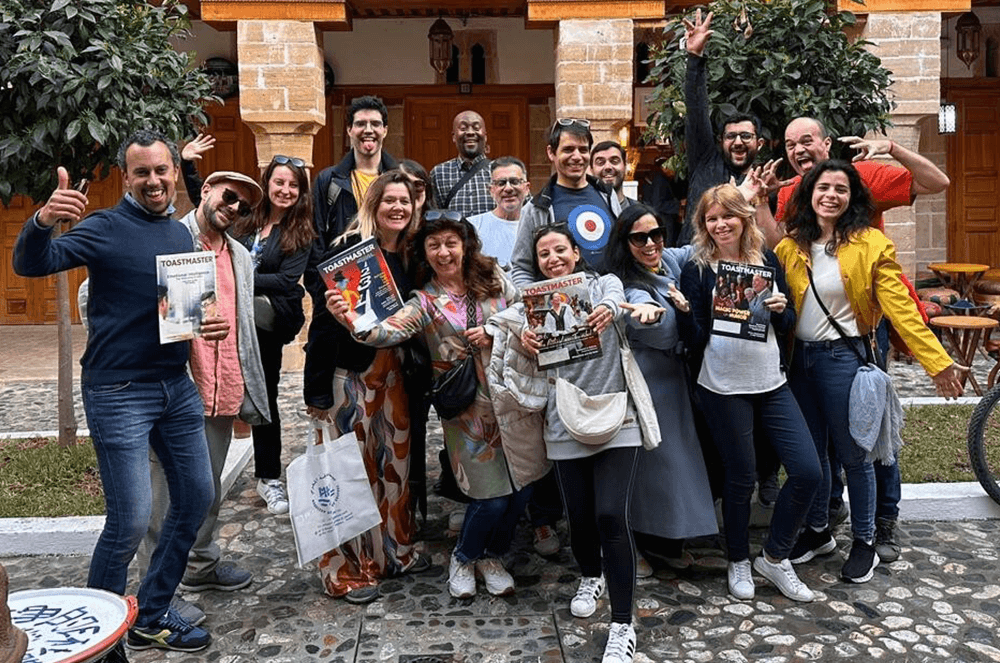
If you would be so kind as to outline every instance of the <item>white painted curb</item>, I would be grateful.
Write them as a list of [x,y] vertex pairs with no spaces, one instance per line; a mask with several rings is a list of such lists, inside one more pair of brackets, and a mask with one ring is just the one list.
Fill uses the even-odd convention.
[[[0,518],[0,557],[47,555],[90,555],[104,526],[105,516],[86,517],[38,518]],[[221,480],[223,493],[228,494],[236,480],[253,456],[252,438],[232,440]],[[2,437],[52,436],[58,434],[54,432],[5,433]],[[89,432],[80,431],[78,435],[87,436]]]

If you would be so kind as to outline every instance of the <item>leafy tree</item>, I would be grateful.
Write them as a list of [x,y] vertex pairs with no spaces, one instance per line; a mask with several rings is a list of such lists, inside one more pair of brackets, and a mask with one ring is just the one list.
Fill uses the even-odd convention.
[[[57,186],[56,166],[66,166],[73,182],[108,176],[120,143],[139,127],[156,127],[176,140],[186,133],[191,118],[206,121],[201,102],[211,98],[208,76],[192,67],[191,54],[175,50],[173,41],[188,35],[187,8],[177,0],[165,0],[157,7],[140,0],[52,0],[2,0],[0,7],[0,200],[6,205],[19,193],[41,203]],[[68,280],[64,272],[57,276],[59,343],[58,411],[60,444],[68,447],[75,439],[76,425],[72,396],[70,314]]]
[[39,202],[45,200],[56,185],[55,165],[65,165],[73,181],[107,177],[120,142],[137,128],[153,125],[177,140],[186,133],[192,116],[202,121],[206,120],[201,104],[211,93],[206,73],[192,67],[192,54],[175,50],[175,40],[188,35],[187,7],[177,0],[165,0],[159,7],[140,0],[52,0],[4,0],[0,5],[0,200],[7,205],[15,194],[24,194]]
[[[780,145],[787,122],[797,116],[813,116],[822,120],[832,135],[862,135],[872,130],[883,132],[891,124],[890,113],[894,105],[887,97],[891,74],[865,46],[870,43],[864,40],[851,41],[843,30],[857,24],[852,12],[829,13],[827,0],[716,0],[701,9],[703,13],[713,12],[712,28],[714,32],[706,48],[708,88],[713,124],[720,127],[724,117],[739,112],[751,112],[762,120],[762,135],[768,142],[761,154],[782,156]],[[649,132],[661,137],[671,137],[675,145],[683,145],[685,104],[684,89],[687,53],[681,42],[685,32],[680,15],[665,26],[663,43],[652,49],[650,81],[657,84],[650,106],[653,114]],[[673,156],[670,166],[683,171],[685,158],[680,154]]]

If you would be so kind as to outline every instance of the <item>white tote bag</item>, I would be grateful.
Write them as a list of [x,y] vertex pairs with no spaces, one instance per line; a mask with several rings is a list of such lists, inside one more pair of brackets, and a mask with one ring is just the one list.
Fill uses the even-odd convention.
[[291,523],[300,567],[381,523],[381,517],[372,492],[356,436],[353,431],[330,441],[330,427],[324,427],[324,444],[307,444],[306,453],[293,460],[287,469]]

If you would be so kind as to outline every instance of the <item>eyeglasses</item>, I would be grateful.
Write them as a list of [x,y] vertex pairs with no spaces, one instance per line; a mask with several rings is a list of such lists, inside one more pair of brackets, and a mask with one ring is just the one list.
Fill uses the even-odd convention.
[[658,227],[646,232],[633,232],[628,235],[628,240],[631,245],[637,248],[641,248],[647,245],[650,240],[655,244],[663,244],[665,240],[665,228]]
[[491,181],[491,185],[501,189],[506,188],[506,186],[517,187],[523,184],[525,180],[518,177],[509,177],[507,178],[502,178]]
[[748,142],[755,138],[756,134],[749,132],[728,132],[724,134],[724,139],[728,141],[732,141],[739,137],[743,142]]
[[222,197],[223,203],[227,206],[231,206],[234,204],[239,203],[237,210],[237,214],[242,217],[246,217],[250,215],[252,211],[252,206],[245,200],[241,198],[238,194],[227,188],[222,191]]
[[275,155],[272,160],[275,164],[284,165],[290,164],[298,168],[305,168],[305,162],[301,159],[293,157],[289,157],[284,155]]
[[373,129],[379,129],[383,127],[384,123],[380,120],[355,120],[353,123],[353,127],[357,129],[363,129],[369,126]]
[[577,124],[586,128],[590,128],[590,121],[585,119],[571,118],[558,118],[555,123],[561,126],[569,126],[575,124]]
[[466,219],[461,212],[454,210],[431,210],[426,212],[424,216],[425,220],[431,222],[443,219],[454,222],[460,222]]

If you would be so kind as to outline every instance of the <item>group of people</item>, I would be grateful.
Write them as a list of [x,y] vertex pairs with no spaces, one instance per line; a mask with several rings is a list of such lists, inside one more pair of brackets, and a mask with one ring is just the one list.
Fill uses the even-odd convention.
[[[550,128],[546,150],[555,174],[530,200],[527,168],[515,157],[486,158],[486,121],[472,110],[458,114],[452,128],[457,157],[430,169],[383,151],[389,112],[376,96],[355,98],[346,114],[351,150],[311,181],[304,159],[277,154],[257,180],[225,170],[200,178],[194,165],[214,141],[201,135],[179,151],[156,131],[140,131],[124,142],[119,159],[127,192],[118,206],[95,213],[54,239],[53,225],[81,220],[88,201],[59,169],[59,188],[26,223],[13,252],[16,272],[36,277],[86,264],[89,341],[82,361],[84,402],[106,496],[107,521],[93,556],[88,585],[124,594],[128,564],[138,551],[143,570],[137,621],[125,640],[129,647],[198,651],[211,642],[201,611],[175,596],[176,590],[238,590],[253,582],[249,571],[223,561],[215,539],[222,469],[235,421],[253,424],[256,488],[270,513],[287,513],[277,401],[282,351],[304,326],[303,294],[312,298],[303,386],[306,411],[319,428],[356,436],[383,523],[322,556],[318,565],[327,594],[356,604],[374,601],[383,578],[426,570],[432,562],[418,550],[417,512],[425,489],[427,390],[437,379],[471,359],[476,383],[468,408],[442,421],[446,475],[466,503],[449,563],[448,590],[456,599],[475,596],[478,578],[492,596],[517,591],[504,561],[526,510],[540,554],[554,554],[560,546],[554,525],[564,511],[581,578],[569,607],[574,617],[589,618],[606,590],[612,611],[604,663],[632,661],[637,642],[632,617],[635,577],[650,574],[648,560],[684,566],[683,540],[718,533],[715,500],[721,500],[730,594],[741,601],[754,597],[754,570],[794,601],[814,600],[793,566],[833,552],[840,467],[846,475],[853,543],[841,575],[848,582],[866,582],[882,558],[894,558],[899,475],[892,451],[874,457],[849,430],[851,385],[859,369],[879,356],[872,334],[885,317],[946,397],[961,394],[961,372],[922,320],[876,212],[948,185],[947,178],[927,160],[889,141],[850,139],[858,164],[829,159],[832,141],[817,118],[796,118],[786,127],[786,156],[797,177],[779,182],[776,162],[755,165],[760,121],[746,114],[729,118],[717,135],[706,118],[704,56],[712,17],[687,20],[690,192],[681,246],[669,246],[673,232],[654,208],[624,196],[625,152],[616,142],[594,143],[587,119],[559,118]],[[537,364],[541,340],[526,317],[521,290],[534,282],[580,274],[589,303],[571,326],[586,326],[600,337],[601,354],[548,371]],[[216,308],[190,343],[158,343],[155,256],[212,250],[216,263]],[[340,290],[328,290],[316,268],[323,260],[374,237],[406,304],[395,314],[362,332]],[[742,294],[767,332],[762,340],[717,333],[713,312],[720,293],[719,261],[757,268]],[[781,466],[785,471],[762,552],[751,561],[749,534],[752,495]],[[621,415],[609,429],[582,431],[572,407],[611,408]],[[182,171],[194,209],[179,222],[171,220],[177,179]],[[880,153],[895,156],[903,168],[868,161]]]

